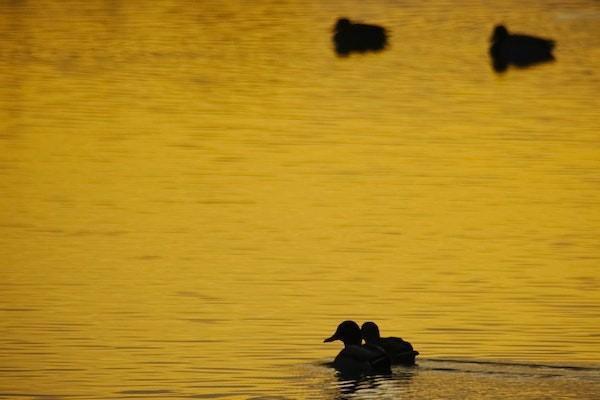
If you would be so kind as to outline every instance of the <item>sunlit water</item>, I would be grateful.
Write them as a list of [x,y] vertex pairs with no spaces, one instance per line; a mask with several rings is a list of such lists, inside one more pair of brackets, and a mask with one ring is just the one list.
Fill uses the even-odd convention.
[[[593,399],[600,393],[600,119],[600,4],[595,1],[418,2],[406,1],[157,1],[146,4],[117,1],[6,1],[0,2],[0,399],[226,398]],[[396,368],[392,377],[376,377],[357,382],[340,382],[324,363],[335,357],[340,344],[322,344],[341,319],[377,320],[384,332],[409,339],[422,354],[417,368]],[[557,39],[556,62],[498,75],[491,68],[486,49],[493,26],[501,21],[511,30]],[[390,47],[383,53],[335,57],[330,30],[339,16],[380,24],[390,29]]]

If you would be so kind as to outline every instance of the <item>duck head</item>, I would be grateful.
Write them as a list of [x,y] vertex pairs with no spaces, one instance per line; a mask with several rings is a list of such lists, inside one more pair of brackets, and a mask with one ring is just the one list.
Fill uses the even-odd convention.
[[335,32],[339,32],[344,30],[350,27],[352,24],[348,18],[343,17],[338,19],[334,29]]
[[509,35],[507,28],[504,25],[500,24],[495,27],[491,38],[491,42],[496,43],[501,41],[507,38]]
[[330,337],[324,340],[324,342],[331,342],[337,340],[341,340],[345,346],[356,345],[361,345],[361,332],[359,327],[357,323],[353,321],[348,320],[339,324],[334,334]]
[[361,330],[362,338],[366,341],[364,342],[368,343],[374,342],[380,339],[380,334],[378,326],[373,322],[369,321],[362,324]]

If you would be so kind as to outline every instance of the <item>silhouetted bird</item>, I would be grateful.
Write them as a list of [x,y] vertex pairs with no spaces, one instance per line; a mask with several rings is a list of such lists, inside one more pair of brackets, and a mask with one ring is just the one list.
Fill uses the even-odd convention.
[[510,64],[520,67],[525,67],[539,63],[553,61],[555,57],[551,54],[555,44],[553,40],[518,34],[510,34],[504,25],[497,25],[494,30],[491,40],[490,55],[492,59],[493,67],[496,72],[502,72],[506,70]]
[[409,343],[398,337],[390,337],[384,338],[380,337],[379,327],[373,322],[364,322],[361,328],[362,337],[365,341],[366,345],[371,345],[380,347],[387,353],[393,363],[396,364],[412,365],[415,363],[415,359],[419,352],[414,350],[413,346]]
[[324,340],[324,342],[331,342],[336,340],[340,340],[344,343],[344,347],[335,358],[333,365],[335,369],[339,371],[342,376],[349,378],[356,378],[364,375],[381,374],[387,374],[391,372],[390,367],[391,364],[389,356],[382,349],[375,347],[368,347],[361,345],[361,331],[357,323],[353,321],[344,321],[338,325],[336,332],[330,337]]
[[352,52],[378,51],[384,49],[387,44],[387,33],[385,28],[379,26],[357,23],[352,23],[348,18],[339,18],[335,26],[333,40],[335,45],[335,49],[338,54],[344,56]]

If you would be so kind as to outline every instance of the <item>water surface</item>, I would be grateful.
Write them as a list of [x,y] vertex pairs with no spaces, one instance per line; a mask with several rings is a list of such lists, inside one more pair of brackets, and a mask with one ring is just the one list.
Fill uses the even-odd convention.
[[[600,7],[596,1],[501,2],[320,1],[192,2],[164,0],[145,7],[122,1],[53,2],[3,1],[0,5],[0,324],[0,398],[446,398],[593,398],[600,390],[600,275],[600,178],[599,117]],[[423,356],[418,369],[396,369],[392,377],[341,383],[323,363],[334,357],[340,345],[321,343],[341,320],[377,320],[384,334],[396,334],[412,342]],[[493,26],[501,21],[511,30],[557,39],[556,63],[494,74],[486,51]],[[390,46],[385,52],[338,58],[332,50],[331,28],[339,16],[383,25],[390,30]]]

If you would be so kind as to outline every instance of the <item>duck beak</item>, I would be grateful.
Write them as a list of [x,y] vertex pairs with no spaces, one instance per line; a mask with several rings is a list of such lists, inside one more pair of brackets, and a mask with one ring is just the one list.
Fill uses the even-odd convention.
[[331,342],[336,340],[340,340],[340,339],[336,332],[335,334],[330,337],[323,340],[324,343]]

